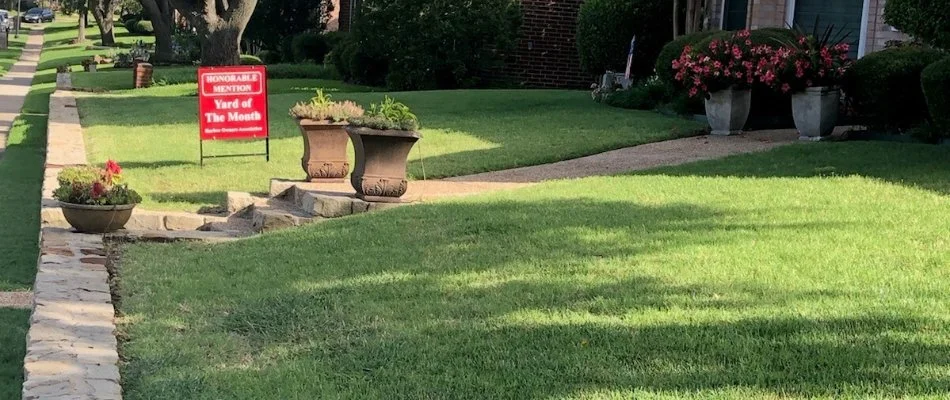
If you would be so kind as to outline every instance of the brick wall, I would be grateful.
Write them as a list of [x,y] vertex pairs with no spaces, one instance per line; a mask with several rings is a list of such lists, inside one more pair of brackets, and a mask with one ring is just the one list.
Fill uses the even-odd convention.
[[756,29],[770,27],[785,27],[786,5],[787,1],[795,1],[793,0],[752,0],[750,6],[751,11],[749,21],[749,29]]
[[883,14],[886,0],[871,0],[870,5],[868,19],[868,34],[866,50],[868,53],[884,49],[887,42],[893,40],[905,40],[909,39],[907,35],[898,31],[893,30],[884,20]]
[[522,0],[523,19],[516,51],[499,73],[498,77],[524,87],[552,88],[588,88],[596,79],[582,71],[576,44],[576,26],[578,11],[583,0]]

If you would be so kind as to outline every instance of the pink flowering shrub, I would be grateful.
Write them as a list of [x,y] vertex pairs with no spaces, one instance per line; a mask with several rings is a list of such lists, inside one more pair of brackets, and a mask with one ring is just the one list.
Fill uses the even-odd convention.
[[718,39],[711,41],[707,48],[695,49],[687,45],[678,59],[672,61],[672,67],[675,73],[674,79],[688,89],[689,96],[693,97],[701,93],[708,93],[726,89],[730,87],[749,88],[756,80],[755,73],[760,55],[755,52],[762,49],[754,47],[749,30],[743,30],[735,33],[732,37],[722,40]]
[[768,86],[783,93],[796,93],[812,87],[837,86],[852,63],[848,55],[849,47],[848,43],[829,44],[821,43],[812,36],[801,36],[796,43],[781,47],[777,49],[761,49],[759,53],[767,55],[759,59],[756,71],[759,81]]

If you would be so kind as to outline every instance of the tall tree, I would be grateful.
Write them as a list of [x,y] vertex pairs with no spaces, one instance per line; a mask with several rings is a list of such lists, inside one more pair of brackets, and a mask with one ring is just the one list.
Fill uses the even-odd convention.
[[93,16],[100,30],[102,46],[115,46],[114,19],[114,14],[119,0],[89,0],[89,8],[91,8]]
[[77,42],[84,42],[86,39],[86,29],[88,26],[88,10],[89,0],[63,0],[60,4],[61,9],[66,15],[70,15],[74,13],[77,13],[79,17],[79,21],[77,37]]
[[153,33],[156,39],[154,59],[157,61],[173,61],[174,55],[172,37],[174,25],[173,20],[173,8],[168,0],[139,0],[143,9],[148,15],[153,27]]
[[257,0],[170,0],[175,7],[182,13],[197,30],[201,41],[201,64],[210,66],[237,65],[240,61],[240,42],[247,25],[257,5]]

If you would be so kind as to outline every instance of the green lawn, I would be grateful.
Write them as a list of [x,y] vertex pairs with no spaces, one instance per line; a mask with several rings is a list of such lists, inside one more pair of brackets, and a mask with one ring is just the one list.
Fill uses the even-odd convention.
[[[574,91],[485,90],[389,93],[410,105],[422,121],[424,138],[410,156],[409,173],[414,180],[423,178],[423,160],[426,178],[454,176],[557,161],[618,148],[693,134],[701,127],[690,121],[675,119],[648,112],[630,111],[603,107],[591,101],[587,93]],[[79,104],[90,159],[99,163],[111,158],[124,164],[127,178],[145,197],[144,206],[149,208],[194,210],[206,205],[222,204],[227,190],[265,192],[270,178],[303,178],[300,160],[303,151],[301,138],[295,123],[286,113],[292,103],[308,98],[310,94],[297,93],[270,96],[272,159],[266,164],[262,157],[211,160],[202,168],[198,164],[197,102],[195,98],[160,97],[147,95],[133,97],[101,96],[81,98]],[[207,142],[204,147],[209,154],[263,152],[263,142]],[[336,99],[351,99],[364,104],[382,99],[383,93],[336,93]]]
[[3,77],[17,61],[18,61],[28,36],[28,31],[26,32],[21,32],[18,38],[15,38],[12,32],[9,36],[9,44],[8,48],[0,51],[0,77]]
[[[75,22],[64,18],[47,26],[44,37],[44,50],[40,62],[40,69],[35,76],[20,117],[15,121],[9,137],[8,145],[0,162],[0,239],[0,291],[13,291],[30,290],[35,276],[38,248],[39,211],[46,137],[49,96],[55,88],[55,69],[58,64],[74,63],[75,59],[90,56],[100,51],[84,50],[89,43],[81,45],[72,45],[68,43],[75,35]],[[23,362],[30,310],[13,310],[0,308],[0,395],[0,399],[12,399],[20,397],[23,375]],[[95,41],[97,29],[90,28],[90,39]]]
[[664,399],[945,398],[950,387],[950,179],[950,147],[885,143],[801,144],[768,152],[623,176],[552,182],[522,190],[426,204],[331,221],[226,245],[133,245],[124,253],[120,283],[123,343],[123,381],[126,399],[390,398],[513,399]]

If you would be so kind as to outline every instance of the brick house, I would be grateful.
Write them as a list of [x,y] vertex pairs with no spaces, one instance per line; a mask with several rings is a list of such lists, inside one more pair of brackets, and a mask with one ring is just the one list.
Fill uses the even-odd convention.
[[[809,32],[815,26],[816,16],[820,15],[819,29],[830,24],[847,29],[853,44],[853,57],[860,57],[867,53],[883,49],[887,41],[906,39],[905,35],[886,25],[883,20],[884,0],[711,0],[712,8],[710,15],[710,28],[732,30],[750,28],[800,26]],[[577,16],[583,0],[521,0],[523,15],[521,31],[517,49],[498,77],[525,87],[542,88],[586,88],[597,79],[582,71],[575,41]],[[353,14],[361,0],[333,0],[335,8],[331,21],[332,26],[344,31],[350,30]]]
[[[497,77],[521,86],[536,88],[586,88],[597,79],[583,72],[575,43],[576,21],[582,0],[521,0],[523,13],[521,31],[516,51],[503,69],[497,73]],[[333,0],[336,10],[331,17],[332,23],[343,31],[348,31],[351,25],[353,12],[360,0]]]
[[907,39],[905,35],[888,26],[884,21],[883,14],[886,0],[712,0],[713,6],[710,21],[710,27],[731,30],[747,28],[752,29],[768,27],[777,27],[800,26],[807,32],[811,32],[815,27],[817,17],[819,31],[832,23],[836,29],[843,28],[849,34],[848,38],[852,43],[852,56],[860,58],[869,53],[883,49],[888,41]]

